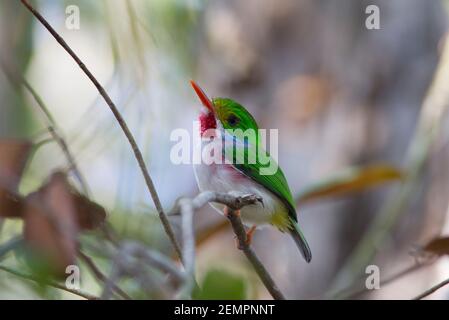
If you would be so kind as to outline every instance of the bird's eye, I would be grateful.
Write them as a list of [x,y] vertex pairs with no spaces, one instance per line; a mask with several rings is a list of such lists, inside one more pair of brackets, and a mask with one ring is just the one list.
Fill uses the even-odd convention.
[[231,115],[227,117],[229,118],[227,120],[229,125],[231,126],[235,126],[238,122],[239,120],[237,116],[233,114],[231,114]]

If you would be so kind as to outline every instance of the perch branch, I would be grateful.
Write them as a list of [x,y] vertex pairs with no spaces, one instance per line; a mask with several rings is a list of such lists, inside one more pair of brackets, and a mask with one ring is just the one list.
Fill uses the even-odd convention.
[[[233,230],[237,237],[239,243],[239,247],[244,253],[247,258],[254,268],[259,277],[274,299],[280,300],[284,300],[285,297],[274,282],[271,276],[247,242],[247,237],[246,232],[240,218],[234,213],[247,205],[254,204],[258,202],[262,202],[262,199],[253,195],[247,195],[239,197],[231,196],[233,195],[207,191],[200,194],[193,199],[180,199],[172,212],[180,211],[182,216],[188,215],[183,222],[190,222],[190,215],[196,210],[210,202],[215,202],[220,203],[228,207],[228,217],[231,223]],[[195,251],[193,234],[189,228],[185,230],[190,233],[185,234],[186,238],[191,237],[187,239],[188,245],[184,243],[185,253],[191,255],[188,259],[191,269],[194,265],[194,253]]]
[[0,266],[0,270],[2,270],[18,277],[51,287],[68,292],[75,295],[82,297],[89,300],[94,300],[98,299],[98,297],[82,292],[78,290],[70,289],[64,286],[52,281],[43,281],[30,275],[23,274],[14,270],[4,266]]
[[241,221],[240,217],[236,214],[235,210],[231,209],[232,210],[228,210],[228,217],[231,223],[234,232],[237,236],[239,244],[239,248],[243,251],[245,255],[252,265],[265,286],[268,290],[274,299],[279,300],[286,300],[282,293],[276,285],[268,272],[260,261],[255,254],[251,247],[248,245],[246,232]]
[[182,253],[169,221],[163,209],[158,195],[153,182],[150,176],[141,152],[133,135],[127,125],[123,117],[116,106],[103,87],[91,72],[71,48],[65,41],[53,28],[41,14],[29,4],[28,0],[20,0],[22,3],[39,21],[50,33],[55,39],[73,59],[94,85],[109,107],[125,135],[131,147],[142,173],[149,192],[152,198],[164,228],[178,255],[182,259]]

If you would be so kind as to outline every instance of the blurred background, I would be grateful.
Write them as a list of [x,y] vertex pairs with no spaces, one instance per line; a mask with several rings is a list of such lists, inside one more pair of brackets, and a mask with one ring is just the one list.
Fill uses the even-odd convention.
[[[313,252],[311,265],[304,262],[290,238],[269,227],[257,232],[253,238],[254,249],[284,294],[291,299],[359,298],[364,299],[410,299],[449,276],[448,245],[437,244],[438,252],[431,250],[432,259],[415,256],[432,240],[449,236],[449,124],[447,115],[448,91],[445,40],[448,22],[449,1],[391,0],[249,0],[245,1],[157,0],[84,0],[70,1],[40,0],[31,2],[82,59],[110,95],[124,117],[142,151],[164,209],[169,212],[178,197],[194,197],[198,192],[191,165],[172,165],[170,133],[179,127],[191,131],[200,106],[188,80],[195,79],[210,96],[231,97],[248,108],[262,128],[279,128],[279,162],[298,201],[299,220]],[[103,99],[72,59],[18,0],[0,2],[0,57],[3,66],[0,75],[0,140],[5,141],[30,141],[34,149],[22,174],[17,191],[22,197],[38,189],[56,169],[66,171],[71,185],[107,210],[107,222],[120,239],[133,239],[171,257],[174,251],[163,229],[127,140]],[[244,257],[235,247],[232,231],[226,220],[207,205],[194,216],[197,241],[196,277],[203,290],[199,298],[271,298]],[[11,241],[22,233],[23,220],[0,214],[0,265],[27,275],[35,271],[15,246],[10,252]],[[0,298],[78,298],[72,294],[42,286],[0,269]],[[104,239],[96,230],[81,233],[79,242],[106,275],[111,271],[111,261],[100,255]],[[95,295],[101,294],[102,285],[80,260],[82,289]],[[379,290],[364,290],[367,265],[379,266],[381,285]],[[143,295],[139,290],[139,278],[123,280],[122,288],[136,298],[160,298],[159,292]],[[379,7],[380,29],[366,29],[367,5]],[[48,129],[50,122],[74,155],[72,166]],[[79,8],[79,28],[68,28],[66,8],[72,4]],[[411,267],[417,269],[384,285],[382,281]],[[449,290],[443,288],[428,298],[449,299]],[[169,217],[178,236],[180,232],[180,217]],[[52,121],[36,101],[36,95],[46,107]],[[0,145],[0,165],[7,155]],[[78,180],[73,163],[84,178]]]

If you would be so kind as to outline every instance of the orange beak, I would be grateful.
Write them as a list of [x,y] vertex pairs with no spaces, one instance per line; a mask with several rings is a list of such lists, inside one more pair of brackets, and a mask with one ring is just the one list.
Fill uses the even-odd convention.
[[208,109],[212,112],[214,112],[213,104],[211,100],[210,100],[202,89],[192,80],[190,82],[192,86],[199,98],[202,104]]

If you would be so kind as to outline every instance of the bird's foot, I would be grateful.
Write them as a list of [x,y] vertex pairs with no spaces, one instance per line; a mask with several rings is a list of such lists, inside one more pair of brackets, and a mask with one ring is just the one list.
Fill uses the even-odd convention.
[[[229,209],[226,205],[223,210],[224,214],[225,217],[228,218],[229,218]],[[240,210],[235,210],[234,213],[237,217],[240,217]]]
[[251,245],[253,236],[256,229],[256,226],[254,225],[246,232],[246,236],[245,245],[242,245],[240,242],[239,238],[236,236],[234,236],[234,238],[237,249],[242,250],[243,250],[245,246],[249,246]]
[[246,245],[251,245],[253,236],[255,231],[256,231],[256,227],[254,224],[246,233]]
[[252,203],[252,204],[256,204],[258,201],[264,208],[264,204],[263,199],[262,197],[251,194],[247,194],[240,197],[240,200],[246,202],[248,201]]

